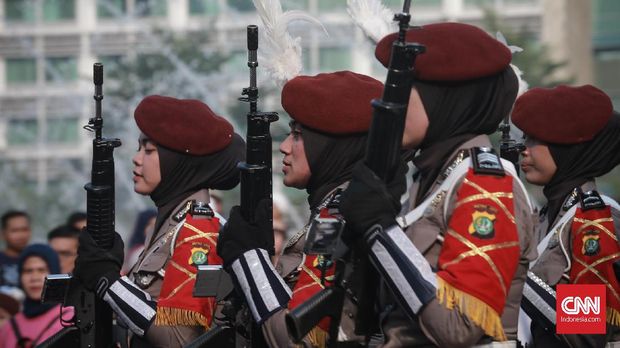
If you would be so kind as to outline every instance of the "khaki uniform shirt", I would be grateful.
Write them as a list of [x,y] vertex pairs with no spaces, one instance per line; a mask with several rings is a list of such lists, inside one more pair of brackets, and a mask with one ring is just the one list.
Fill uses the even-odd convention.
[[[562,208],[551,225],[545,216],[541,216],[537,230],[541,240],[548,233],[554,233],[547,247],[541,254],[532,267],[531,271],[554,289],[559,284],[569,284],[569,276],[568,261],[562,250],[558,236],[562,236],[561,242],[569,257],[572,249],[570,245],[571,235],[572,219],[567,222],[560,233],[548,230],[556,225],[567,212],[570,204],[566,203],[572,196],[568,195],[562,205],[568,209]],[[545,331],[541,326],[532,322],[532,336],[535,347],[569,347],[573,348],[590,347],[603,347],[606,342],[620,341],[620,328],[607,325],[607,335],[558,335],[554,333]],[[620,211],[611,208],[615,231],[620,231]],[[582,185],[581,189],[585,192],[596,190],[595,181],[589,181]]]
[[[171,215],[162,225],[160,229],[151,235],[147,236],[144,250],[140,255],[135,265],[130,269],[128,276],[140,288],[151,296],[153,300],[158,300],[163,281],[163,271],[171,257],[170,247],[177,222],[173,220],[174,214],[182,208],[188,200],[195,200],[207,203],[211,200],[207,189],[203,189],[187,197],[173,210]],[[153,323],[142,338],[135,336],[131,339],[131,347],[182,347],[195,339],[204,332],[204,328],[200,326],[158,326]],[[207,217],[194,217],[198,219]]]
[[[413,323],[399,307],[385,285],[381,292],[380,308],[389,308],[382,315],[381,324],[385,339],[383,347],[469,347],[477,344],[488,343],[493,340],[484,334],[483,330],[455,308],[450,311],[435,298],[422,309]],[[513,192],[514,211],[521,250],[519,264],[511,283],[501,320],[506,335],[509,340],[516,340],[518,317],[523,288],[529,263],[536,258],[536,241],[533,236],[534,228],[532,214],[526,198],[527,193],[522,188],[514,177]],[[442,248],[441,236],[447,231],[447,223],[455,207],[457,190],[455,188],[451,197],[441,197],[431,214],[425,214],[421,219],[409,226],[405,232],[416,247],[423,255],[433,269],[437,269],[439,255]],[[451,164],[461,150],[473,147],[492,147],[487,135],[480,135],[466,142],[453,153],[452,159],[443,165],[443,171]],[[410,200],[415,200],[418,185],[414,182],[410,190]],[[435,182],[425,195],[426,197],[440,186],[442,182]],[[408,207],[410,211],[421,202],[415,202]],[[448,204],[447,217],[443,217],[445,204]],[[459,187],[464,178],[460,178],[455,187]]]

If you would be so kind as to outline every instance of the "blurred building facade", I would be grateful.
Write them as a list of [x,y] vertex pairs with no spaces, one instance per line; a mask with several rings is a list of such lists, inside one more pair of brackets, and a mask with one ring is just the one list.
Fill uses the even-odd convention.
[[[33,169],[27,179],[42,190],[55,178],[57,159],[67,160],[78,171],[84,170],[90,158],[90,136],[80,128],[93,114],[92,62],[111,61],[125,55],[131,55],[136,47],[152,44],[145,33],[155,28],[184,32],[212,30],[211,42],[200,43],[208,51],[217,50],[232,54],[224,73],[230,74],[229,99],[233,102],[241,86],[247,84],[245,25],[258,22],[251,0],[0,0],[0,132],[0,162],[27,162]],[[577,83],[598,83],[615,98],[616,106],[620,105],[620,36],[617,23],[620,19],[620,2],[615,0],[413,0],[414,24],[442,21],[460,21],[480,25],[483,20],[482,6],[490,7],[500,15],[503,25],[516,30],[528,32],[533,39],[541,38],[548,42],[557,59],[568,61],[564,74],[577,77]],[[284,9],[301,9],[315,15],[325,24],[329,37],[307,24],[294,25],[290,30],[303,38],[305,74],[348,69],[385,79],[385,71],[374,59],[371,44],[353,24],[346,11],[346,0],[282,0]],[[386,0],[386,4],[395,9],[402,5],[402,0]]]

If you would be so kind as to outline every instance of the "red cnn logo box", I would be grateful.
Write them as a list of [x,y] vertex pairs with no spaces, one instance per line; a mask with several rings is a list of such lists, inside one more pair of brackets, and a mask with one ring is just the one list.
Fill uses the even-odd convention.
[[604,284],[561,284],[557,286],[556,309],[556,330],[557,334],[606,334],[606,289]]

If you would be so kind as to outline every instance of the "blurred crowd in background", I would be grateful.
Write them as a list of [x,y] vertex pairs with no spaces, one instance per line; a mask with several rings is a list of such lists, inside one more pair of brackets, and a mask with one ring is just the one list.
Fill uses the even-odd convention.
[[[58,319],[60,315],[60,305],[41,304],[41,300],[45,277],[50,274],[72,273],[77,254],[80,233],[85,232],[87,216],[86,212],[80,211],[71,212],[61,224],[50,229],[47,235],[47,243],[40,243],[33,241],[32,222],[37,217],[30,212],[18,210],[8,210],[1,215],[1,237],[5,247],[0,253],[0,336],[14,332],[11,328],[11,318],[20,318],[28,325],[20,325],[15,322],[23,331],[25,326],[33,331],[42,333],[34,343],[41,342],[62,328],[61,323]],[[145,247],[144,243],[148,235],[153,232],[157,211],[153,208],[140,211],[136,216],[133,230],[125,241],[125,263],[122,273],[127,273]],[[276,252],[273,259],[275,265],[288,235],[290,221],[286,215],[286,209],[283,201],[276,196],[274,200],[273,223]],[[221,194],[216,191],[211,194],[211,205],[218,214],[223,214],[222,208],[223,204]],[[71,318],[71,307],[67,310],[63,308],[65,319]]]

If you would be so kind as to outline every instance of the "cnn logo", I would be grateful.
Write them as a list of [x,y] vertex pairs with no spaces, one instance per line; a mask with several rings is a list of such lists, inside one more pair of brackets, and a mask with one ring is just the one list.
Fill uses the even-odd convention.
[[604,284],[562,284],[557,286],[556,309],[556,332],[559,334],[605,334],[606,328],[606,289]]
[[581,313],[586,315],[591,313],[596,314],[600,314],[600,305],[601,299],[599,296],[593,297],[586,297],[568,296],[562,300],[561,304],[561,308],[563,312],[567,314],[574,315]]

